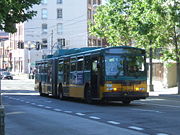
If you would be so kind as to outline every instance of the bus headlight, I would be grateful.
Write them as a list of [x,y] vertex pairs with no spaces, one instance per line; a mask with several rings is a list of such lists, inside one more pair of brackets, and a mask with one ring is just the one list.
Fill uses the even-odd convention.
[[113,88],[114,91],[117,91],[117,88]]

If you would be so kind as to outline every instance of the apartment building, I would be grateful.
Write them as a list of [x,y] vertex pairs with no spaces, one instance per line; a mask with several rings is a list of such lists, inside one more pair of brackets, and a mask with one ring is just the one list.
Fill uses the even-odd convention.
[[20,73],[29,73],[34,66],[36,60],[41,59],[43,55],[53,54],[57,49],[64,48],[64,49],[69,48],[76,48],[92,46],[105,46],[106,44],[102,40],[95,37],[89,35],[88,30],[88,21],[93,20],[93,15],[96,11],[96,7],[102,3],[102,0],[42,0],[40,5],[34,5],[33,10],[37,11],[37,15],[30,20],[26,22],[16,25],[17,29],[17,33],[13,34],[10,34],[9,39],[8,45],[8,49],[11,54],[12,59],[11,64],[9,62],[9,66],[12,66],[12,71]]

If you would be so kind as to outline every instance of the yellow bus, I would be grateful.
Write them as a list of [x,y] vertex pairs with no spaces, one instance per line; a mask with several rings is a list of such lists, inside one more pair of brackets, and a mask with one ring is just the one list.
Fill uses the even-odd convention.
[[51,95],[57,98],[63,99],[66,97],[71,97],[84,99],[87,103],[91,103],[94,101],[121,101],[125,104],[129,104],[133,100],[145,99],[148,95],[147,88],[147,76],[146,59],[146,55],[145,50],[139,48],[124,46],[117,46],[115,47],[102,48],[98,47],[73,49],[59,50],[52,56],[36,62],[36,66],[37,72],[35,75],[35,89],[39,91],[40,95]]

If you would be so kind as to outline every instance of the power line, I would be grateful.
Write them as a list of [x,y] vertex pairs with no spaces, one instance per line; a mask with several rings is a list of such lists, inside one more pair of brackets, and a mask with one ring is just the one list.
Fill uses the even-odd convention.
[[[86,15],[84,13],[83,15],[76,17],[72,19],[63,21],[62,19],[62,23],[64,23],[72,21],[80,18]],[[41,27],[33,27],[31,28],[25,28],[25,30],[30,29],[34,29],[43,28]],[[49,27],[53,27],[57,25],[58,24],[51,26]],[[43,23],[44,22],[41,23],[42,25]],[[56,20],[58,20],[57,18]],[[86,18],[86,20],[87,20],[87,19]],[[79,23],[79,20],[78,21]],[[46,23],[44,23],[44,24],[45,24]],[[68,25],[68,24],[67,23],[67,25]],[[70,23],[70,25],[71,25],[71,24]]]

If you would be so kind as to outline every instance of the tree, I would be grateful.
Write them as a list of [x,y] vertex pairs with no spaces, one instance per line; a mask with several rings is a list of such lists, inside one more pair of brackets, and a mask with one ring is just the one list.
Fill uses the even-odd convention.
[[[150,52],[150,63],[151,67],[150,68],[151,72],[150,77],[150,86],[152,83],[152,53],[153,49],[158,48],[163,48],[164,50],[163,54],[164,60],[168,60],[167,59],[166,55],[170,59],[175,58],[177,63],[177,76],[180,76],[179,74],[180,70],[179,65],[180,50],[178,46],[179,44],[179,36],[178,32],[180,24],[180,17],[179,4],[178,0],[145,0],[141,1],[137,0],[109,0],[109,3],[98,8],[95,16],[94,17],[94,24],[91,24],[90,28],[90,32],[93,35],[98,36],[102,38],[106,38],[108,42],[112,45],[122,45],[123,41],[125,42],[124,45],[130,45],[130,42],[127,42],[133,40],[137,46],[144,48]],[[180,79],[178,79],[178,89],[180,89],[180,84]],[[169,5],[167,2],[174,3]]]
[[134,13],[131,16],[131,25],[133,32],[133,37],[136,42],[136,44],[137,46],[145,48],[147,50],[149,50],[149,58],[150,72],[149,87],[150,91],[153,91],[152,77],[153,75],[153,69],[152,65],[153,51],[155,48],[160,48],[164,47],[165,44],[166,46],[166,38],[167,33],[165,29],[165,25],[164,21],[165,19],[165,15],[164,10],[162,6],[163,2],[159,0],[152,0],[154,1],[148,0],[141,1],[137,0],[134,0],[132,6],[132,10],[130,10]]
[[164,51],[164,58],[167,62],[170,58],[170,60],[175,60],[177,65],[176,72],[177,70],[177,78],[178,94],[180,94],[180,1],[178,0],[168,0],[164,3],[163,7],[165,8],[166,18],[165,20],[166,24],[166,30],[168,33],[167,39],[168,41],[168,45]]
[[0,30],[2,30],[6,32],[12,33],[16,32],[15,24],[18,23],[23,22],[27,20],[32,18],[35,14],[36,16],[36,11],[32,11],[31,9],[34,4],[39,4],[41,0],[1,0],[0,3]]
[[131,28],[129,25],[129,17],[128,19],[129,14],[131,14],[129,9],[130,7],[127,3],[126,1],[120,0],[111,0],[105,5],[103,5],[97,8],[97,11],[95,15],[94,16],[94,22],[90,23],[90,27],[89,30],[92,35],[102,38],[105,38],[109,44],[114,46],[117,45],[127,45],[131,44],[131,40],[132,38],[130,32],[131,31],[130,28]]
[[[177,76],[178,94],[180,94],[180,45],[179,41],[180,35],[180,2],[177,0],[145,0],[141,2],[138,0],[134,0],[134,2],[132,5],[132,10],[133,14],[131,14],[132,19],[131,23],[136,25],[131,25],[135,30],[135,35],[133,36],[135,40],[135,41],[139,42],[138,45],[142,46],[140,47],[150,48],[150,51],[151,52],[153,48],[163,48],[162,56],[163,60],[167,61],[170,60],[175,60],[177,65]],[[146,42],[147,42],[151,43],[147,46],[145,46]],[[149,76],[152,77],[152,74]]]

